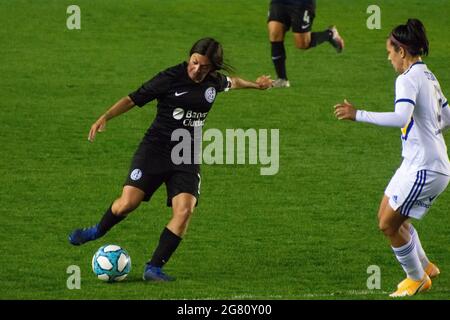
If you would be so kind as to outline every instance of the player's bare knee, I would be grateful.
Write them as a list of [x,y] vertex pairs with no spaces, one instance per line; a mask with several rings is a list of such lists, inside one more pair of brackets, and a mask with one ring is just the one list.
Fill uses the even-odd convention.
[[270,32],[269,35],[269,40],[272,42],[279,42],[284,41],[284,37],[283,33],[275,32]]
[[404,232],[408,232],[409,234],[410,229],[411,225],[410,227],[410,222],[406,221],[401,225],[401,229],[402,228]]
[[128,198],[119,198],[114,204],[113,209],[113,213],[116,215],[126,215],[137,208],[139,206],[139,202]]
[[179,219],[183,221],[188,221],[191,216],[193,212],[193,209],[188,207],[183,206],[174,209],[174,216]]
[[295,41],[295,47],[298,49],[305,50],[309,48],[310,47],[310,43],[308,41],[304,40],[302,41]]
[[394,227],[389,224],[382,221],[380,221],[378,226],[380,231],[387,237],[389,237],[393,236],[398,233],[398,229]]
[[268,27],[269,39],[271,42],[275,42],[284,41],[284,37],[285,33],[284,27],[282,24],[271,22],[269,22]]

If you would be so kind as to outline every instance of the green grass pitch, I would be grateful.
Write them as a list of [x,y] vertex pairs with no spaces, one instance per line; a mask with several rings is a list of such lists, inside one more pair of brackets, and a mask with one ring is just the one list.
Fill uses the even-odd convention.
[[[145,283],[141,279],[144,264],[151,255],[162,229],[169,219],[170,211],[165,206],[165,190],[161,187],[150,203],[144,203],[131,216],[102,239],[79,247],[70,246],[66,237],[73,228],[90,225],[96,222],[120,191],[133,153],[155,114],[155,103],[112,120],[93,144],[86,141],[90,125],[117,99],[129,93],[156,73],[185,59],[193,42],[204,36],[213,36],[223,43],[226,58],[243,78],[253,79],[262,74],[274,75],[266,29],[268,0],[190,0],[152,1],[118,0],[36,1],[17,0],[0,2],[0,94],[1,98],[0,215],[1,270],[0,299],[385,299],[403,277],[403,272],[378,228],[376,214],[385,187],[401,160],[400,130],[336,121],[331,107],[345,98],[369,110],[387,111],[393,108],[395,74],[386,56],[385,40],[390,30],[410,17],[420,18],[427,28],[431,46],[430,56],[425,60],[440,81],[444,94],[450,97],[450,31],[448,24],[448,0],[412,1],[319,0],[313,29],[319,31],[335,23],[346,41],[345,51],[339,56],[328,43],[307,52],[294,49],[292,34],[287,34],[287,68],[292,88],[262,92],[251,90],[234,91],[220,95],[208,117],[206,128],[280,129],[280,170],[276,176],[260,176],[260,165],[202,165],[202,197],[184,240],[166,267],[168,273],[178,277],[174,283]],[[424,220],[416,224],[428,256],[438,264],[442,272],[430,292],[413,299],[445,299],[450,294],[449,193],[447,189]],[[91,257],[99,246],[108,243],[120,244],[131,254],[133,268],[126,282],[109,285],[96,279],[90,268]],[[81,7],[81,30],[66,29],[67,7],[75,3]],[[381,30],[368,30],[366,7],[375,3],[381,7]],[[69,290],[66,286],[70,264],[81,267],[81,290]],[[368,290],[366,284],[370,264],[381,268],[381,290]]]

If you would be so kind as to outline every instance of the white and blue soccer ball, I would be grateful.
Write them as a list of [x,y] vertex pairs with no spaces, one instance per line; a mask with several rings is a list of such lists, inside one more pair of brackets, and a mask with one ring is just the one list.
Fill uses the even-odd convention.
[[127,276],[131,269],[131,259],[128,253],[124,249],[117,245],[108,244],[110,245],[105,245],[99,248],[92,258],[92,267],[93,271],[97,276],[100,280],[111,282],[124,280]]

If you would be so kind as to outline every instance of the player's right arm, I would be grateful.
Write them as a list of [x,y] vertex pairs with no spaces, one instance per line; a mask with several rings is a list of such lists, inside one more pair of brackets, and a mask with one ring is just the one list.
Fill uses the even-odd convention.
[[102,115],[98,118],[96,122],[91,126],[89,133],[88,139],[91,143],[95,137],[97,132],[101,132],[104,131],[107,121],[119,115],[128,111],[135,106],[135,104],[132,99],[128,96],[126,96],[117,101],[117,102]]
[[416,85],[407,78],[398,76],[396,83],[396,91],[395,112],[371,112],[363,110],[357,110],[346,100],[342,103],[334,106],[335,110],[335,116],[340,120],[350,120],[369,123],[381,126],[404,128],[408,124],[413,114],[418,90]]
[[258,77],[255,82],[250,81],[237,77],[231,77],[231,85],[230,89],[257,89],[264,90],[269,88],[272,87],[273,82],[274,81],[270,79],[270,76],[263,75],[259,77]]
[[402,102],[396,103],[395,112],[371,112],[363,110],[358,110],[354,108],[346,99],[343,103],[338,104],[334,106],[335,111],[334,112],[336,117],[340,120],[350,120],[360,122],[364,122],[382,126],[403,128],[407,124],[412,115],[414,110],[414,106],[409,103]]

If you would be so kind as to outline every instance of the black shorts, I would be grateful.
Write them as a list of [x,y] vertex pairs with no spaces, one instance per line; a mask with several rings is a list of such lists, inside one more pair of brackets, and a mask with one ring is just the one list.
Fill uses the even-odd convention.
[[144,201],[149,201],[154,192],[165,182],[167,195],[167,206],[172,207],[172,198],[181,193],[188,193],[193,195],[197,200],[197,205],[199,200],[201,179],[198,166],[192,166],[191,170],[186,166],[178,168],[170,163],[170,157],[168,158],[158,150],[154,150],[151,146],[141,143],[134,156],[124,185],[133,186],[141,190],[145,193]]
[[285,26],[285,31],[287,31],[292,27],[292,31],[296,33],[304,33],[312,31],[312,26],[315,15],[315,6],[307,6],[287,5],[272,3],[269,8],[268,21],[277,21],[283,23]]

